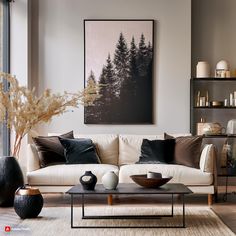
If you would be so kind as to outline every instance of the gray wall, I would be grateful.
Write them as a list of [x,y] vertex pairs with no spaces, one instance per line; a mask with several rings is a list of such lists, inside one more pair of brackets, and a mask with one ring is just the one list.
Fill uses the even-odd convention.
[[236,0],[193,0],[192,3],[192,76],[195,76],[195,69],[197,62],[201,60],[205,60],[209,62],[212,70],[212,74],[214,74],[215,67],[217,62],[223,59],[228,60],[230,63],[232,71],[236,69],[236,33],[235,29],[236,17]]
[[38,87],[40,92],[46,88],[51,88],[54,92],[69,91],[74,91],[82,89],[84,83],[83,68],[84,64],[83,37],[83,19],[154,19],[156,22],[155,26],[154,85],[154,111],[155,117],[154,119],[155,125],[83,125],[83,107],[79,108],[72,113],[67,113],[59,118],[54,118],[51,124],[40,128],[40,133],[55,132],[62,132],[74,129],[76,133],[133,133],[142,134],[146,133],[179,132],[189,132],[189,81],[191,69],[191,0],[180,0],[176,1],[170,0],[98,0],[59,0],[55,1],[41,0],[33,0],[32,25],[32,68],[32,84]]

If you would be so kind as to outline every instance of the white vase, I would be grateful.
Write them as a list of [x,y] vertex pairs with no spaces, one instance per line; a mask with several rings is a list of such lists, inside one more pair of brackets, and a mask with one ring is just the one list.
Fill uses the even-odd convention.
[[113,172],[115,171],[111,171],[107,172],[104,176],[103,174],[102,180],[102,183],[105,188],[105,189],[112,190],[116,189],[116,188],[118,184],[118,176]]
[[210,67],[208,63],[209,62],[203,61],[201,61],[197,63],[196,70],[196,77],[199,78],[210,77]]

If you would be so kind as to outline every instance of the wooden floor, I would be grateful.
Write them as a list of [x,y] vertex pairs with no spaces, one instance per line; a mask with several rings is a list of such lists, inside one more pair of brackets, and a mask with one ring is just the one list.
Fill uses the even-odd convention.
[[[232,194],[229,194],[225,203],[223,200],[223,196],[222,192],[224,189],[219,190],[220,193],[218,198],[218,202],[213,204],[211,208],[231,230],[236,234],[236,195]],[[123,204],[121,205],[130,204],[152,205],[161,204],[165,204],[169,203],[169,199],[164,196],[157,197],[153,196],[145,196],[135,197],[129,196],[114,197],[114,204]],[[44,194],[44,207],[61,207],[70,206],[70,197],[66,194]],[[186,206],[207,206],[207,195],[190,195],[186,197]],[[87,199],[87,204],[92,205],[98,205],[107,204],[105,196],[98,197],[92,196]],[[1,216],[8,212],[12,214],[14,213],[12,208],[0,208],[0,224],[1,222]],[[79,206],[80,202],[80,199],[79,197],[74,200]],[[181,200],[176,197],[174,200],[177,202]],[[231,191],[236,189],[228,189]]]

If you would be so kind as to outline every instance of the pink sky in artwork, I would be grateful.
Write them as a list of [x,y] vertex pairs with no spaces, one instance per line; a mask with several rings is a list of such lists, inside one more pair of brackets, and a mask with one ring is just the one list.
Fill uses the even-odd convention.
[[130,43],[133,36],[135,40],[136,45],[138,46],[141,34],[144,33],[146,45],[150,41],[152,45],[152,33],[153,28],[152,21],[138,21],[86,21],[85,24],[85,69],[86,81],[92,69],[93,72],[97,81],[101,73],[102,67],[106,64],[106,60],[109,52],[112,60],[118,39],[121,32],[122,32],[126,40],[128,47],[130,47]]

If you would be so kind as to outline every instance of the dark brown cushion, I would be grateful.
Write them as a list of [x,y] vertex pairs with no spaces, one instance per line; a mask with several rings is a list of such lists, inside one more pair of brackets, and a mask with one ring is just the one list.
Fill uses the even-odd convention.
[[[34,138],[33,139],[34,143],[38,152],[39,157],[40,167],[45,167],[49,165],[66,163],[66,160],[64,154],[64,148],[60,142],[58,138],[58,136],[39,136]],[[70,131],[70,132],[60,135],[60,137],[73,139],[74,138],[73,131]]]
[[[200,169],[199,168],[200,157],[202,140],[202,136],[182,136],[175,138],[175,147],[174,162],[177,164],[185,165],[186,166]],[[174,137],[165,133],[164,134],[164,138],[167,139],[174,139]]]

